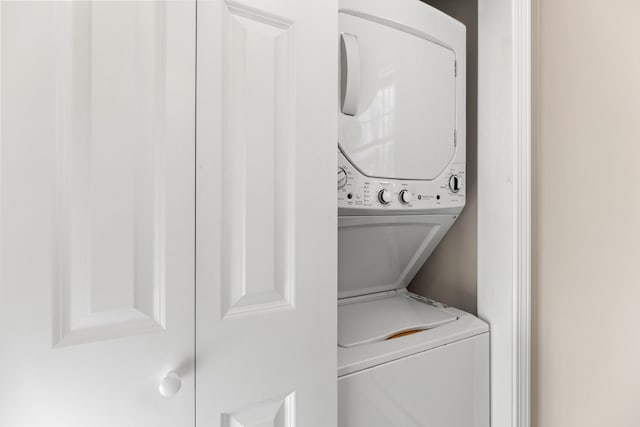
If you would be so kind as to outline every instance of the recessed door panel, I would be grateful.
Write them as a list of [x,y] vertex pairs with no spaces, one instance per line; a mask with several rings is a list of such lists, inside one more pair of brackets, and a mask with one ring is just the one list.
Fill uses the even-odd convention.
[[295,392],[288,395],[253,403],[246,408],[242,408],[222,416],[222,427],[294,427],[296,411],[295,404]]
[[270,15],[234,5],[227,5],[224,14],[224,86],[226,90],[224,101],[226,111],[222,165],[223,180],[222,191],[224,223],[222,242],[222,279],[221,299],[223,316],[231,316],[248,312],[291,307],[294,303],[293,214],[293,164],[295,127],[291,119],[294,115],[294,81],[293,22],[287,18]]
[[[79,343],[162,330],[165,325],[165,275],[166,209],[163,201],[165,169],[164,148],[165,99],[167,65],[163,60],[167,48],[160,35],[167,31],[163,7],[129,9],[101,3],[74,6],[68,13],[70,28],[56,34],[56,55],[54,62],[57,91],[55,97],[56,121],[55,217],[53,305],[55,345]],[[62,20],[63,10],[58,10],[58,19]]]

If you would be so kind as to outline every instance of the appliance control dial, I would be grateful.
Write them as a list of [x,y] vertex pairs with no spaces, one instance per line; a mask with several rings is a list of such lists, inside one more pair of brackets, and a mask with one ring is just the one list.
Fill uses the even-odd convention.
[[412,199],[412,194],[407,190],[402,190],[399,194],[399,198],[402,204],[407,204],[411,203]]
[[338,167],[337,174],[337,188],[340,189],[344,188],[347,184],[348,178],[346,170],[342,167]]
[[449,181],[449,187],[451,191],[451,192],[455,193],[459,192],[460,188],[460,178],[456,175],[455,174],[450,176]]
[[392,200],[392,194],[390,190],[386,189],[383,189],[378,192],[378,199],[381,204],[386,205],[390,204]]

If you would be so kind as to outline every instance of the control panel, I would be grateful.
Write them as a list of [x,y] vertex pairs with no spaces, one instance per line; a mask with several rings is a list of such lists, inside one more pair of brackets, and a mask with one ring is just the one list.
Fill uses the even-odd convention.
[[465,163],[453,163],[435,179],[430,181],[374,178],[366,176],[353,166],[343,154],[338,149],[337,187],[338,197],[338,205],[341,215],[353,215],[381,213],[376,211],[387,210],[396,213],[417,214],[427,212],[446,211],[459,211],[464,207],[466,191],[465,168]]

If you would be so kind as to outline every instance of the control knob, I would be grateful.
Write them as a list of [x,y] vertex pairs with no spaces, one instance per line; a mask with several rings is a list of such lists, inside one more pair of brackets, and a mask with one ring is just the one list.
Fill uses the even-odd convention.
[[342,167],[338,167],[337,174],[337,188],[340,189],[344,188],[347,184],[348,178],[346,170]]
[[383,189],[379,191],[378,195],[378,199],[381,204],[386,205],[390,204],[392,200],[392,192],[387,189]]
[[450,176],[449,181],[449,187],[451,191],[451,192],[455,193],[459,192],[460,188],[460,178],[456,175],[455,174]]
[[402,190],[399,194],[399,198],[402,204],[408,204],[412,202],[412,194],[407,190]]

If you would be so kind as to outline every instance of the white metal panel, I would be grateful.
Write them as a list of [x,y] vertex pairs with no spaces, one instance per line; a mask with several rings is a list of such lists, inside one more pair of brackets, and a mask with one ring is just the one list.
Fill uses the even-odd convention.
[[[466,183],[465,162],[452,163],[437,179],[431,181],[374,179],[364,175],[351,164],[339,150],[338,157],[338,175],[343,178],[337,188],[338,208],[339,216],[352,215],[392,215],[448,213],[459,213],[465,205],[467,187]],[[386,205],[380,201],[379,196],[384,189],[391,193],[391,199]],[[451,189],[451,180],[454,175],[458,179],[458,189]],[[409,199],[402,198],[403,193],[408,193]]]
[[336,141],[337,2],[302,0],[248,0],[240,2],[214,0],[199,3],[198,8],[197,225],[197,347],[198,371],[196,419],[202,426],[331,426],[336,424],[336,207],[333,176],[336,166],[335,145],[327,142]]
[[425,302],[414,299],[406,295],[389,296],[382,298],[363,301],[344,302],[338,305],[338,345],[342,347],[350,347],[384,340],[402,332],[420,330],[427,330],[455,320],[456,316],[444,310],[432,306]]
[[[2,2],[2,186],[0,331],[3,344],[0,354],[0,426],[185,426],[193,423],[194,273],[194,92],[195,2]],[[157,387],[164,376],[175,369],[183,384],[176,396],[164,398]]]
[[343,377],[338,380],[339,410],[338,427],[436,426],[441,427],[489,427],[489,335],[486,333],[455,342]]
[[[338,347],[338,377],[343,376],[394,360],[441,346],[451,342],[468,338],[488,331],[488,325],[476,317],[452,307],[446,307],[445,310],[459,318],[455,321],[447,323],[435,328],[416,334],[409,335],[398,339],[380,341],[364,345],[349,347]],[[356,298],[368,299],[375,297],[371,295]],[[408,293],[414,297],[419,298],[423,297]],[[407,291],[395,291],[399,294]],[[431,301],[431,303],[438,305],[439,303]]]
[[[349,73],[359,73],[360,82],[355,115],[339,114],[339,144],[346,157],[364,174],[371,177],[431,180],[440,175],[453,159],[455,151],[456,107],[456,55],[464,55],[464,51],[456,52],[430,37],[428,28],[407,28],[389,21],[373,21],[359,16],[355,16],[342,12],[340,16],[340,30],[343,34],[356,36],[358,50],[346,54],[359,56],[359,69],[343,71],[343,78],[349,77]],[[464,33],[464,26],[455,28]],[[346,68],[346,60],[341,66]]]
[[338,275],[339,297],[343,298],[388,290],[405,288],[454,222],[458,215],[407,215],[405,216],[356,216],[339,218],[338,247]]

